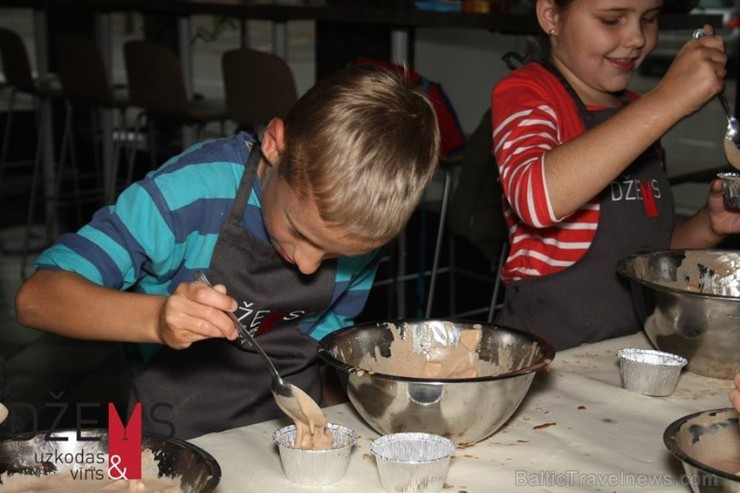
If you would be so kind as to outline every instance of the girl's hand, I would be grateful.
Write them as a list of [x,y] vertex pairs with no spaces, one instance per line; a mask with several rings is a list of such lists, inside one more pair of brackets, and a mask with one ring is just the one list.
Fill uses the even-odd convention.
[[185,349],[195,342],[209,338],[219,337],[234,340],[237,335],[236,327],[225,311],[234,311],[237,307],[237,302],[226,294],[226,288],[222,285],[217,285],[211,288],[200,282],[180,283],[172,295],[168,297],[160,311],[159,326],[159,336],[163,343],[174,349]]
[[709,213],[709,220],[711,229],[713,233],[719,236],[740,232],[740,209],[727,208],[724,204],[723,195],[723,186],[721,180],[716,179],[711,182],[707,203],[707,209]]
[[735,389],[732,390],[730,394],[730,400],[733,406],[739,414],[740,412],[740,373],[736,373],[734,380],[735,384]]
[[708,25],[704,25],[706,35],[698,39],[689,40],[680,51],[663,78],[658,84],[654,91],[661,94],[666,98],[666,102],[680,112],[680,117],[688,116],[699,109],[708,101],[722,90],[724,86],[724,80],[727,72],[726,67],[727,57],[723,39],[714,35],[714,29]]

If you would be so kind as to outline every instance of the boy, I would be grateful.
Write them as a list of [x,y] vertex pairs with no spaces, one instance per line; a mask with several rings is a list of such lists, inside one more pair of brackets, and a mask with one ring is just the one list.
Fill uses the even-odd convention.
[[[351,323],[364,306],[379,258],[377,249],[399,233],[417,204],[437,165],[440,135],[431,102],[392,73],[373,67],[345,69],[319,82],[298,101],[284,120],[272,119],[259,140],[244,134],[192,147],[122,192],[115,205],[98,211],[90,223],[75,234],[64,235],[36,261],[37,270],[16,295],[16,313],[20,324],[76,338],[164,344],[147,362],[143,372],[135,377],[130,403],[142,402],[144,429],[187,438],[277,417],[280,413],[271,396],[269,371],[256,354],[244,352],[218,339],[235,340],[236,329],[224,310],[232,311],[253,331],[283,377],[318,400],[320,389],[315,341]],[[193,281],[194,272],[204,270],[215,288]]]

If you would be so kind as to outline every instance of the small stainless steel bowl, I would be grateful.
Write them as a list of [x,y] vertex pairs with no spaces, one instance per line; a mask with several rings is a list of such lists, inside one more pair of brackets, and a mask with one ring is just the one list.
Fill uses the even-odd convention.
[[448,474],[450,459],[455,450],[455,445],[451,440],[438,435],[426,433],[397,433],[384,436],[375,440],[371,444],[371,450],[375,457],[381,484],[387,493],[436,493],[442,489]]
[[723,197],[725,206],[731,208],[740,208],[740,173],[734,172],[724,172],[716,174],[723,184]]
[[356,441],[356,433],[351,428],[337,424],[329,423],[326,428],[331,432],[333,439],[333,448],[324,450],[312,450],[296,448],[293,446],[296,435],[296,428],[294,424],[280,428],[273,433],[273,440],[278,446],[283,470],[286,477],[293,482],[304,485],[328,485],[340,481],[346,474],[349,463],[351,449]]
[[687,363],[686,359],[680,356],[664,352],[646,349],[626,348],[618,351],[622,384],[625,389],[650,396],[668,396],[674,392],[682,369]]
[[688,480],[681,484],[690,484],[694,493],[740,492],[740,434],[738,430],[738,414],[733,408],[726,408],[699,412],[682,417],[670,424],[666,429],[663,436],[664,443],[672,455],[681,461]]

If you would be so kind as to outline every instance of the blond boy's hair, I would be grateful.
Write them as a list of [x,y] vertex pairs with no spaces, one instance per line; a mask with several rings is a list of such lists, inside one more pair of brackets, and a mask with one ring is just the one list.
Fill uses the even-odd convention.
[[379,67],[363,66],[344,69],[322,80],[301,97],[285,118],[285,132],[286,146],[280,158],[279,174],[290,185],[300,198],[314,200],[323,221],[331,227],[341,228],[349,238],[372,242],[386,242],[399,234],[420,200],[424,189],[434,173],[438,162],[440,143],[439,129],[432,104],[424,94],[410,87],[401,76]]

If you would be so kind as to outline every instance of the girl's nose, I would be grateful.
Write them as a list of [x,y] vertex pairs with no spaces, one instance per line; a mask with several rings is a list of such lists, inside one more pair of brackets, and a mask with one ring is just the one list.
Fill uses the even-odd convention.
[[646,43],[646,37],[640,24],[630,27],[626,37],[627,41],[627,45],[633,47],[643,47]]

